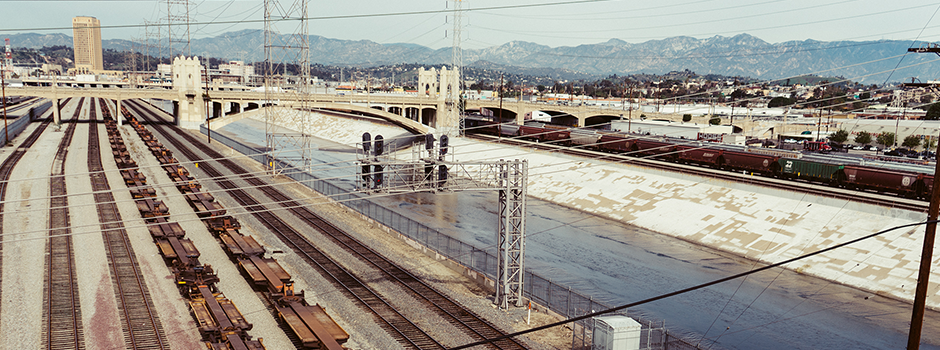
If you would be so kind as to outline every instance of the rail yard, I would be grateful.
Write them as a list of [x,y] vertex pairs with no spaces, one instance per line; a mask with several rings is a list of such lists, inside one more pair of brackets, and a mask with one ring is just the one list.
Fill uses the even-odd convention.
[[[117,112],[114,100],[78,98],[62,102],[64,133],[51,129],[49,113],[42,113],[15,142],[17,147],[3,149],[4,164],[0,167],[4,243],[2,336],[0,345],[53,348],[124,348],[155,349],[208,347],[214,349],[304,348],[308,349],[373,348],[445,348],[501,335],[513,327],[492,312],[485,299],[473,295],[475,288],[458,277],[432,274],[419,258],[404,258],[385,244],[375,247],[376,238],[349,231],[349,222],[334,223],[318,213],[322,206],[310,206],[310,193],[302,193],[284,181],[274,182],[255,164],[240,164],[188,133],[170,125],[162,112],[140,101],[129,101]],[[521,339],[496,342],[493,349],[541,348]],[[128,125],[118,127],[115,115],[121,115]],[[462,294],[442,285],[457,285]],[[32,208],[47,208],[41,215]]]

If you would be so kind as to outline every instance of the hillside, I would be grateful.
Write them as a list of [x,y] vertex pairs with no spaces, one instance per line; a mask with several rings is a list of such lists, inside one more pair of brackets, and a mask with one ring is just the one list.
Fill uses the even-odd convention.
[[[660,74],[687,69],[702,74],[750,77],[760,79],[778,79],[807,74],[841,76],[867,84],[877,84],[917,77],[923,81],[937,79],[940,74],[940,65],[932,55],[908,55],[902,58],[911,43],[904,41],[848,41],[824,42],[812,40],[794,41],[772,44],[746,33],[730,37],[717,36],[703,39],[676,37],[633,44],[614,39],[602,43],[573,46],[551,47],[528,42],[515,41],[478,50],[465,50],[463,54],[465,65],[485,69],[504,67],[527,70],[527,74],[549,74],[557,70],[567,73],[556,74],[558,79],[570,79],[574,77],[641,74]],[[355,41],[334,39],[311,35],[310,40],[310,63],[345,66],[374,66],[404,63],[437,64],[451,63],[451,48],[434,49],[412,44],[381,44],[366,40]],[[193,39],[191,52],[195,55],[253,62],[264,58],[262,30],[241,30],[209,38]],[[72,47],[72,39],[66,34],[27,34],[10,35],[14,47],[37,48],[60,45]],[[102,47],[122,51],[134,47],[128,40],[105,40]],[[900,69],[894,71],[900,60]]]

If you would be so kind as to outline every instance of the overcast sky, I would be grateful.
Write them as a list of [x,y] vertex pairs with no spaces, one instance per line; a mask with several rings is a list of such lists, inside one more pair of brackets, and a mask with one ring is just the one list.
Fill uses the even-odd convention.
[[[677,36],[704,38],[748,33],[771,43],[810,39],[822,41],[897,39],[901,40],[940,41],[940,18],[935,18],[940,2],[865,0],[830,1],[820,0],[675,0],[641,1],[634,0],[586,1],[547,0],[543,1],[468,0],[463,2],[462,41],[464,49],[476,49],[503,44],[517,39],[555,47],[604,42],[613,38],[635,43]],[[451,46],[453,25],[452,0],[331,0],[309,2],[309,34],[348,40],[369,40],[381,43],[411,43],[436,48]],[[148,22],[165,23],[168,11],[166,1],[140,0],[87,1],[71,0],[40,0],[20,1],[0,0],[3,16],[0,22],[0,34],[31,32],[45,33],[60,32],[70,34],[71,17],[92,16],[101,20],[102,26],[128,25],[132,27],[102,29],[103,39],[134,39],[146,36],[144,27],[133,27]],[[263,29],[263,0],[191,0],[190,15],[193,21],[206,24],[190,26],[193,38],[209,37],[240,29]],[[292,23],[281,23],[277,31],[288,33],[296,30]],[[182,7],[174,5],[174,14],[183,14]],[[293,2],[284,0],[281,6],[289,6]]]

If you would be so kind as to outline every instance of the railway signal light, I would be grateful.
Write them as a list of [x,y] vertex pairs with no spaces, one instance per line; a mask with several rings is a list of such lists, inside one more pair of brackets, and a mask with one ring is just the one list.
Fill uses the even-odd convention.
[[370,155],[371,140],[371,136],[370,133],[366,132],[362,135],[362,146],[364,151],[367,156]]
[[380,135],[376,135],[374,141],[374,152],[375,156],[379,156],[382,155],[383,151],[384,144],[383,137]]

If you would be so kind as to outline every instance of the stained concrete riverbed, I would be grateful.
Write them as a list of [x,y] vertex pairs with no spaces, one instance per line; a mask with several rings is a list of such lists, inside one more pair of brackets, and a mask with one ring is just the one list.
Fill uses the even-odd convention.
[[[911,305],[890,298],[787,270],[771,270],[763,273],[630,309],[630,313],[654,320],[664,320],[670,331],[707,348],[752,349],[806,349],[829,348],[877,349],[905,347]],[[612,305],[629,303],[748,270],[758,265],[753,261],[620,222],[610,220],[529,197],[528,201],[526,267],[541,275]],[[478,247],[491,247],[495,241],[497,196],[493,193],[469,193],[409,194],[376,199],[385,206],[426,223]],[[318,169],[317,175],[323,177],[350,176],[356,170],[340,162],[356,159],[352,146],[321,139],[316,141],[315,162],[330,163],[329,170]],[[233,135],[249,143],[264,144],[264,124],[256,120],[246,119],[222,127],[219,131]],[[318,135],[341,141],[364,131],[394,135],[399,130],[362,121],[344,121],[340,136]],[[940,349],[940,315],[928,311],[923,348]]]

